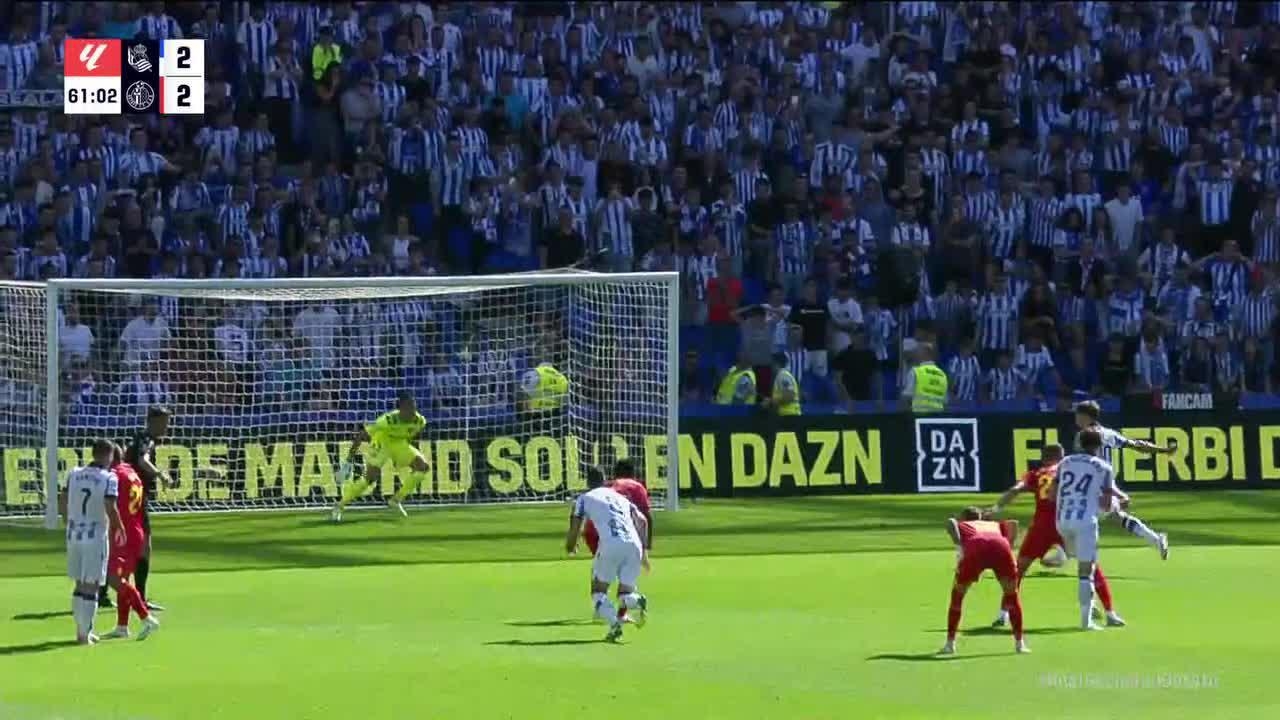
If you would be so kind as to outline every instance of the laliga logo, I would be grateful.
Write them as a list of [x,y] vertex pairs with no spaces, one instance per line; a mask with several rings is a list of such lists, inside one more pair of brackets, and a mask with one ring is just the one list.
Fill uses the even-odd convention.
[[99,61],[107,48],[107,44],[103,43],[97,44],[88,44],[83,47],[81,52],[79,58],[87,70],[91,71],[96,69]]

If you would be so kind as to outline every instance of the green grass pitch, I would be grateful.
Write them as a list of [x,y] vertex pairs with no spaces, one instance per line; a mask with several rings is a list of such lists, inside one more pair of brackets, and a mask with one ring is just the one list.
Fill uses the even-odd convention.
[[[59,533],[0,524],[0,718],[7,720],[248,720],[552,719],[598,717],[709,719],[946,718],[1231,719],[1280,718],[1276,670],[1280,593],[1280,492],[1139,493],[1132,509],[1174,541],[1169,562],[1110,525],[1104,532],[1101,559],[1128,627],[1087,634],[1075,630],[1075,573],[1035,573],[1023,583],[1031,655],[1015,656],[1008,633],[985,630],[997,607],[998,587],[987,578],[969,594],[957,658],[939,659],[953,556],[942,519],[973,497],[925,496],[704,501],[658,517],[654,571],[641,582],[651,604],[651,622],[616,646],[601,643],[605,628],[589,623],[588,562],[561,556],[566,507],[423,509],[400,521],[383,511],[353,512],[337,527],[317,513],[159,516],[151,594],[170,607],[160,632],[147,642],[109,641],[92,648],[75,647]],[[1031,505],[1023,501],[1013,514],[1026,522]],[[99,628],[113,626],[114,615],[100,614]]]

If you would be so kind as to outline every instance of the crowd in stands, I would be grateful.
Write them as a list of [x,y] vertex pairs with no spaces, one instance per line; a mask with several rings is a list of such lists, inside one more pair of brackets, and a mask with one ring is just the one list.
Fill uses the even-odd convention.
[[[758,399],[768,398],[778,352],[801,387],[807,412],[893,406],[903,364],[920,343],[938,348],[956,406],[1018,407],[1165,388],[1269,393],[1279,381],[1275,288],[1280,279],[1280,87],[1280,2],[1006,2],[132,3],[12,2],[0,9],[0,89],[59,89],[63,37],[205,38],[206,116],[67,116],[50,109],[12,107],[0,110],[0,281],[62,277],[259,278],[493,273],[575,265],[600,271],[677,270],[683,275],[681,397],[691,407],[712,403],[726,369],[755,367]],[[288,306],[294,317],[197,303],[169,298],[131,308],[79,307],[69,298],[63,336],[70,394],[94,376],[147,402],[149,375],[171,364],[153,361],[184,332],[244,364],[270,363],[271,347],[315,358],[314,334],[348,349],[378,343],[377,333],[438,337],[431,303],[385,302],[354,308]],[[909,249],[924,269],[913,305],[883,303],[882,250]],[[392,356],[355,352],[391,378],[413,366],[460,362],[426,348]],[[470,357],[466,372],[490,372],[506,363],[499,346],[485,362]],[[29,379],[10,368],[7,394]]]

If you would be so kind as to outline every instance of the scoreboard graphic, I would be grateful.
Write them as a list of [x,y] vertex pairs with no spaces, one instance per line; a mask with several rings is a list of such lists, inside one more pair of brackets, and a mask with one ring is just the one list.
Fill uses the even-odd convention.
[[64,113],[69,114],[102,115],[136,114],[203,115],[205,93],[203,39],[130,40],[114,39],[67,39],[64,48]]

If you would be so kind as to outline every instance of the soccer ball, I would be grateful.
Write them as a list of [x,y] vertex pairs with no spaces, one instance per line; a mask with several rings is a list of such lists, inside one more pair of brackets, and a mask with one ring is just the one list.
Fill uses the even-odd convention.
[[1058,545],[1040,559],[1040,563],[1046,567],[1051,568],[1059,568],[1063,566],[1067,559],[1065,551],[1062,546]]

